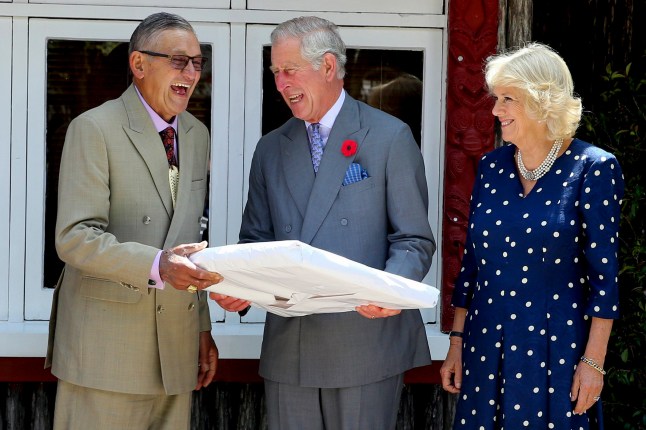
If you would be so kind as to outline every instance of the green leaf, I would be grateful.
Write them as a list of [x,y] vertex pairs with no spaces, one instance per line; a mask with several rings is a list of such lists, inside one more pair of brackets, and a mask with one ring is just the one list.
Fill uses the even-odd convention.
[[628,360],[629,353],[627,349],[624,349],[621,354],[621,358],[624,363],[626,363]]

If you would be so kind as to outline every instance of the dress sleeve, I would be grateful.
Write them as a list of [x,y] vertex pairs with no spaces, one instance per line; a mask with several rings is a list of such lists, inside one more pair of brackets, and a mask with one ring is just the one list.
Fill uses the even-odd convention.
[[586,312],[589,316],[612,319],[618,318],[619,314],[618,305],[619,301],[618,294],[618,244],[621,203],[624,191],[624,183],[621,169],[615,157],[610,154],[606,153],[593,162],[584,177],[579,204],[583,222],[583,241],[584,254],[587,264],[587,279],[590,289]]
[[474,226],[473,221],[474,210],[479,202],[479,191],[482,175],[483,158],[480,162],[476,176],[471,196],[469,214],[469,219],[467,227],[467,232],[460,272],[456,280],[451,303],[454,307],[468,308],[470,304],[473,290],[476,287],[478,270],[475,252],[475,244],[473,243],[471,233]]

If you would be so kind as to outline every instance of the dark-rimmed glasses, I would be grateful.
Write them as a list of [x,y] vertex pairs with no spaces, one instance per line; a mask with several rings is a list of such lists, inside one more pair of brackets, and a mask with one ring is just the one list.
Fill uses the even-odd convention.
[[199,55],[200,56],[175,55],[165,54],[151,51],[143,50],[137,50],[142,53],[150,56],[167,58],[170,62],[172,68],[179,70],[184,70],[190,61],[191,61],[196,72],[201,72],[205,65],[209,58]]

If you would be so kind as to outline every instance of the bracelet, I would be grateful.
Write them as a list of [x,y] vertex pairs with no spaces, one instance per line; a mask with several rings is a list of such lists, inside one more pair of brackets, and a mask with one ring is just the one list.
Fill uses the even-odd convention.
[[598,364],[593,360],[584,356],[582,356],[580,360],[591,367],[599,372],[603,375],[606,375],[606,371]]
[[462,338],[464,337],[464,333],[463,332],[455,331],[450,331],[449,333],[449,337],[457,337]]

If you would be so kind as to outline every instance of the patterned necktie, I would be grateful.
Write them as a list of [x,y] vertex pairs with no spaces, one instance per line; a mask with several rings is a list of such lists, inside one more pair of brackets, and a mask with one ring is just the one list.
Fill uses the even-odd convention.
[[175,156],[174,146],[175,140],[175,132],[174,128],[170,126],[160,132],[160,134],[166,153],[169,166],[178,166],[177,160]]
[[312,123],[311,126],[311,138],[310,145],[312,162],[315,173],[319,172],[318,171],[322,156],[324,147],[323,139],[320,133],[320,123]]
[[173,207],[175,207],[179,176],[177,159],[175,155],[174,147],[175,139],[175,130],[170,126],[163,130],[160,134],[166,153],[167,159],[169,166],[169,183],[172,199]]

